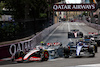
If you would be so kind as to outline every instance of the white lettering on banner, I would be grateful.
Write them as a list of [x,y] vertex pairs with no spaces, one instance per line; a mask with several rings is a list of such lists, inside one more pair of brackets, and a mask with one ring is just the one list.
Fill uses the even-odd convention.
[[31,48],[31,42],[29,40],[28,45],[28,50],[32,49]]
[[95,10],[95,5],[91,5],[93,10],[94,8]]
[[61,5],[62,9],[64,9],[64,5]]
[[64,10],[68,9],[68,10],[72,9],[70,10],[75,9],[73,10],[77,9],[76,10],[78,9],[80,10],[83,9],[81,10],[87,9],[85,10],[90,9],[91,10],[96,8],[96,5],[94,4],[55,4],[53,7],[54,10]]
[[27,41],[29,42],[25,42],[14,44],[12,44],[9,49],[10,54],[13,56],[14,56],[17,51],[24,51],[24,52],[28,51],[33,48],[33,45],[31,41]]
[[57,5],[55,5],[54,4],[53,9],[57,10]]
[[[16,45],[14,44],[12,44],[9,49],[9,51],[11,55],[15,55],[16,51]],[[14,50],[12,50],[13,47]]]
[[73,5],[72,9],[76,9],[75,5]]
[[21,47],[19,42],[18,44],[17,49],[17,51],[21,51]]
[[33,45],[34,41],[33,40],[31,41],[30,42],[31,47],[29,48],[33,49],[35,47]]
[[83,5],[80,5],[80,8],[84,9],[85,7],[85,5],[81,6]]
[[71,9],[71,5],[55,5],[54,4],[53,9],[57,10],[58,9]]
[[66,5],[65,4],[64,9],[71,9],[71,5]]
[[71,9],[71,5],[68,5],[68,9]]
[[59,4],[58,9],[62,9],[60,5]]
[[25,52],[25,48],[23,47],[25,47],[24,43],[24,42],[20,44],[22,44],[22,48],[23,52]]
[[26,42],[25,45],[25,51],[28,51],[28,46]]
[[73,5],[72,9],[93,9],[96,8],[92,5]]

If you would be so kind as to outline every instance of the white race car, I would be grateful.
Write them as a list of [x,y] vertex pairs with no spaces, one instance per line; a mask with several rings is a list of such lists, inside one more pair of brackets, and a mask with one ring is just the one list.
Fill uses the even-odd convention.
[[33,48],[35,49],[28,51],[30,52],[25,53],[22,51],[20,51],[16,52],[16,53],[13,59],[14,61],[18,62],[31,61],[47,61],[49,58],[49,54],[47,50],[46,49],[42,49],[44,48],[40,46],[36,46],[36,48]]
[[65,48],[60,45],[63,45],[59,42],[55,42],[57,43],[47,43],[47,45],[39,45],[35,47],[37,48],[33,48],[35,49],[28,51],[30,52],[25,53],[22,51],[20,51],[16,52],[15,57],[14,55],[13,61],[19,62],[30,61],[47,61],[49,59],[53,59],[59,57],[68,57],[67,54],[66,50],[68,49],[66,48],[65,50]]

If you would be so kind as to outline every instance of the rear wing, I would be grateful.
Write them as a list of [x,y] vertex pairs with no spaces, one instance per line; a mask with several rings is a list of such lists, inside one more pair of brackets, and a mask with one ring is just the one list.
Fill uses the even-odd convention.
[[88,34],[95,35],[99,34],[96,32],[88,32]]
[[53,42],[55,43],[47,43],[47,46],[58,46],[62,43],[58,42]]

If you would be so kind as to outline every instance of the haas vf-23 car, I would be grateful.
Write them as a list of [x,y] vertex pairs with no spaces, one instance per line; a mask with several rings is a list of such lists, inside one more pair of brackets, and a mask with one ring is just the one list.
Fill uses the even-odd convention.
[[83,37],[83,33],[81,32],[77,29],[74,29],[69,32],[68,33],[68,38],[82,38]]
[[22,51],[20,51],[16,52],[15,57],[14,55],[13,61],[19,62],[32,61],[47,61],[49,59],[49,55],[48,51],[39,46],[38,46],[32,50],[28,51],[30,52],[25,53]]
[[68,48],[64,48],[61,43],[58,42],[54,43],[47,43],[47,45],[42,45],[44,44],[36,46],[36,48],[33,48],[35,49],[28,51],[30,52],[25,53],[22,51],[20,51],[16,52],[16,53],[13,59],[14,61],[19,62],[33,61],[46,61],[50,59],[54,59],[59,57],[63,57],[68,58],[69,56],[68,55],[69,51]]

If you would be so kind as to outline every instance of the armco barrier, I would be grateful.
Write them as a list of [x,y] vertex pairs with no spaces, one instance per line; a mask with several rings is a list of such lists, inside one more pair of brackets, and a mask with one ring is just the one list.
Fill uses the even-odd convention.
[[49,32],[50,34],[56,27],[60,25],[60,23],[57,23],[45,29],[32,38],[28,40],[17,42],[9,44],[1,45],[0,46],[0,59],[10,57],[12,58],[15,54],[17,51],[22,51],[26,52],[30,50],[31,49],[33,49],[39,42],[40,44],[40,40],[41,42],[48,34],[49,36]]
[[84,19],[85,24],[87,24],[89,26],[98,30],[100,30],[100,25],[98,24],[88,22],[85,20]]

